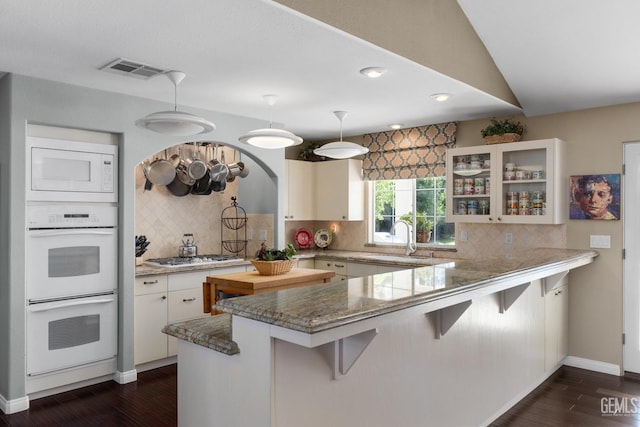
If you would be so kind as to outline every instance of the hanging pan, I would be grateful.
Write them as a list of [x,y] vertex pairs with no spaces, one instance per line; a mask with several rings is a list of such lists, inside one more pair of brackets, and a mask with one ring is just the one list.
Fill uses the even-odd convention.
[[[210,187],[210,181],[211,183],[210,174],[210,162],[205,162],[206,169],[206,173],[202,177],[196,181],[191,190],[191,193],[197,195],[209,195],[212,191]],[[205,148],[205,160],[209,153],[211,147],[208,144]]]
[[167,185],[174,180],[176,171],[171,162],[167,158],[166,148],[164,153],[165,157],[164,159],[157,158],[149,165],[145,169],[145,175],[150,182],[155,185]]
[[225,190],[226,186],[226,179],[228,175],[228,169],[225,163],[223,147],[222,149],[221,147],[220,162],[212,167],[211,172],[211,180],[210,187],[212,191],[216,192],[220,192]]

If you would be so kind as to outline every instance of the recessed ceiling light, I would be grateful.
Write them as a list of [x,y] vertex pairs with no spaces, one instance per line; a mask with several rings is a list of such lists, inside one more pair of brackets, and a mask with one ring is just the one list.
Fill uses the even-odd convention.
[[365,76],[369,78],[377,78],[383,75],[387,71],[385,68],[381,67],[368,67],[360,70],[360,73]]
[[438,93],[430,95],[433,99],[439,102],[443,102],[449,99],[450,95],[446,93]]
[[398,123],[396,124],[390,124],[389,126],[390,128],[395,130],[400,129],[404,126],[404,124]]

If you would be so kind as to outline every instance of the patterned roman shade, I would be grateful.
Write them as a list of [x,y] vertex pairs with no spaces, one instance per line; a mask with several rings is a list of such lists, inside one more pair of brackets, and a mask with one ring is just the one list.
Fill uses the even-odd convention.
[[453,122],[444,123],[364,135],[364,146],[368,147],[370,151],[365,155],[363,163],[363,175],[365,180],[381,180],[438,177],[446,174],[446,148],[455,147],[457,123]]

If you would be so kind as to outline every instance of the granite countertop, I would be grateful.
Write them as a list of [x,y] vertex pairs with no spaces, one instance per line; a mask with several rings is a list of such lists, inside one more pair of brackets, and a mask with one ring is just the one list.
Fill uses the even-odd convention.
[[[329,250],[300,250],[296,256],[298,259],[305,259],[314,258],[339,260],[349,262],[357,262],[399,266],[414,267],[434,265],[452,261],[451,259],[432,257],[426,257],[395,255],[380,253],[357,251]],[[161,274],[167,274],[205,270],[214,270],[217,268],[222,268],[243,265],[251,266],[250,260],[242,260],[227,262],[223,264],[214,265],[210,264],[198,264],[183,266],[177,268],[152,266],[144,264],[136,267],[135,274],[138,277]]]
[[311,334],[443,298],[489,285],[497,280],[528,273],[538,272],[574,262],[591,262],[598,254],[594,250],[544,249],[527,250],[507,256],[475,261],[469,260],[459,260],[441,264],[352,279],[344,282],[333,282],[326,285],[292,289],[276,292],[222,300],[215,306],[220,310],[236,315],[301,332]]
[[401,266],[414,267],[434,265],[451,262],[453,259],[433,257],[424,257],[413,255],[408,256],[404,255],[359,251],[331,250],[299,250],[296,256],[302,259],[308,258],[331,259],[352,262],[370,263],[377,264]]
[[231,340],[231,315],[224,313],[217,315],[204,318],[200,318],[166,325],[162,330],[163,333],[228,355],[239,354],[238,344]]
[[251,265],[250,261],[243,259],[230,261],[219,264],[196,264],[178,267],[158,267],[144,264],[136,267],[134,276],[139,277],[152,275],[165,274],[180,273],[205,270],[211,270],[244,265]]

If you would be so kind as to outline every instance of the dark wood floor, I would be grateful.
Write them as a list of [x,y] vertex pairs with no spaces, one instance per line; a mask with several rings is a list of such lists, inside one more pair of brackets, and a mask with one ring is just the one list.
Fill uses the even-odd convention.
[[177,374],[176,364],[140,373],[137,382],[120,385],[111,381],[31,401],[29,410],[9,415],[0,414],[0,426],[94,427],[129,426],[145,426],[161,427],[177,425]]
[[[156,427],[177,426],[177,397],[176,364],[138,374],[138,382],[122,385],[108,382],[52,396],[31,401],[29,410],[10,415],[0,414],[0,426],[94,427],[113,426],[151,426]],[[631,413],[635,411],[635,398],[640,413],[640,381],[622,378],[569,367],[563,367],[533,392],[491,425],[495,427],[513,426],[532,427],[544,426],[563,427],[607,427],[640,426],[640,415]],[[603,415],[602,398],[612,398],[604,409],[612,408],[615,402],[622,402],[626,397],[628,413],[615,416]]]
[[[640,412],[640,381],[564,366],[551,377],[491,425],[493,427],[517,426],[528,427],[548,426],[559,427],[605,427],[640,426],[640,415],[632,412]],[[618,409],[627,404],[627,413],[610,414],[619,404]],[[637,404],[637,411],[633,408]]]

